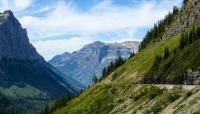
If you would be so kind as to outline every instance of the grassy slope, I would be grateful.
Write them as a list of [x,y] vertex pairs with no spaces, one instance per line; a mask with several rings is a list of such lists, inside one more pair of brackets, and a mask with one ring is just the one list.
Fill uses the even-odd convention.
[[[187,84],[199,84],[191,82],[197,80],[192,78],[195,78],[191,76],[195,76],[193,75],[188,74],[187,78],[185,79],[182,78],[184,72],[185,74],[189,71],[194,72],[199,72],[200,68],[200,40],[197,40],[195,41],[189,45],[186,46],[182,49],[177,48],[175,53],[172,51],[167,59],[162,59],[158,66],[155,66],[149,70],[148,71],[145,75],[145,79],[148,80],[149,80],[149,82],[146,83],[159,83],[164,84],[162,83],[179,84],[184,84],[184,81],[187,80]],[[189,31],[191,29],[190,27]],[[152,79],[151,79],[152,77],[154,78]],[[199,27],[199,24],[198,25]]]
[[[156,54],[162,54],[164,49],[166,45],[169,46],[170,50],[173,50],[173,48],[177,47],[179,43],[179,36],[177,36],[172,38],[166,39],[160,42],[153,45],[148,46],[147,48],[143,50],[133,58],[129,59],[127,63],[123,65],[119,68],[106,79],[102,82],[98,84],[95,85],[83,93],[79,96],[67,103],[67,106],[54,113],[57,114],[65,114],[63,113],[71,114],[75,114],[79,113],[84,114],[91,114],[89,113],[97,114],[101,112],[101,114],[106,114],[112,110],[118,105],[130,98],[139,87],[137,85],[133,85],[134,82],[136,82],[143,77],[144,73],[146,73],[151,67],[153,63]],[[143,101],[142,99],[142,101],[137,104],[139,104],[145,101]]]
[[[5,111],[1,113],[5,114],[9,113],[18,114],[34,114],[39,112],[51,99],[46,92],[45,92],[33,87],[33,86],[26,84],[15,84],[15,85],[8,87],[0,87],[0,95],[4,96],[7,100],[6,103],[8,104],[4,105],[1,105],[0,111],[1,110]],[[5,103],[5,98],[4,101]],[[10,102],[12,103],[9,103]]]
[[[192,89],[185,89],[180,87],[176,87],[172,89],[166,89],[154,86],[148,85],[134,85],[134,83],[142,79],[144,76],[151,68],[155,58],[155,55],[163,55],[164,50],[165,46],[168,46],[171,53],[179,44],[180,36],[174,36],[173,38],[165,39],[152,45],[149,45],[126,63],[117,69],[108,77],[100,83],[95,85],[83,93],[79,96],[67,103],[65,107],[61,109],[53,114],[75,114],[79,113],[82,114],[102,114],[107,113],[114,114],[118,113],[119,114],[126,113],[130,114],[139,113],[146,113],[144,114],[162,112],[166,114],[170,113],[189,114],[194,113],[196,114],[200,112],[198,108],[195,108],[200,106],[200,102],[198,102],[200,99],[200,92],[199,87]],[[180,70],[188,66],[193,66],[194,62],[199,56],[194,50],[199,48],[199,41],[194,44],[181,52],[182,55],[175,56],[176,60],[175,63],[180,63],[173,65],[171,73],[175,74],[180,73]],[[188,3],[188,7],[185,7],[185,11],[181,12],[180,16],[177,17],[181,19],[179,23],[179,19],[171,26],[169,28],[168,32],[180,33],[178,30],[182,27],[183,23],[181,20],[185,18],[186,17],[190,18],[190,10],[194,11],[193,10]],[[188,51],[192,51],[191,55],[189,54],[185,55]],[[185,22],[192,21],[186,18],[187,20],[182,20]],[[183,30],[188,28],[187,26],[182,28]],[[197,23],[195,22],[191,22],[190,24]],[[185,15],[189,13],[189,16]],[[159,94],[153,94],[157,92]],[[198,65],[200,63],[195,63]],[[194,60],[189,59],[193,58]]]

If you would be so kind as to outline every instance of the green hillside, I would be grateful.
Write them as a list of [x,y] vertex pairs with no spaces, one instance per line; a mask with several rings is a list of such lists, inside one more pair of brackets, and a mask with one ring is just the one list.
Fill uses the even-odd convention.
[[[200,2],[197,0],[187,2],[177,13],[177,10],[168,17],[167,17],[149,32],[142,43],[140,52],[133,57],[129,59],[126,63],[119,67],[100,82],[94,85],[78,96],[66,103],[64,107],[53,112],[53,114],[136,114],[155,114],[159,113],[168,114],[200,114],[200,109],[198,108],[200,104],[199,100],[200,92],[199,86],[179,85],[162,85],[166,83],[171,84],[199,84],[200,46],[200,35],[198,31],[199,27],[192,25],[197,25],[200,20],[198,11]],[[194,19],[192,14],[197,15]],[[164,28],[164,31],[158,30]],[[152,37],[153,33],[156,37]],[[149,37],[148,34],[152,34]]]
[[134,57],[128,60],[126,63],[116,70],[108,77],[100,83],[93,86],[76,98],[67,103],[66,107],[54,113],[57,114],[75,114],[79,113],[92,114],[90,113],[97,114],[106,114],[113,110],[114,107],[127,100],[133,95],[138,92],[136,90],[141,87],[133,84],[136,83],[140,80],[141,80],[143,76],[151,67],[153,63],[156,54],[163,54],[165,46],[166,45],[170,45],[170,50],[172,50],[177,47],[178,47],[180,37],[176,36],[177,37],[170,38],[162,41],[153,45],[150,45],[139,53]]
[[200,84],[199,78],[200,60],[200,27],[196,27],[194,26],[193,28],[187,31],[183,34],[181,35],[181,39],[179,48],[175,49],[170,53],[169,51],[168,57],[163,58],[161,54],[159,59],[156,64],[155,62],[154,64],[150,70],[145,75],[145,79],[144,77],[143,83],[157,83],[164,84],[162,83],[177,84]]

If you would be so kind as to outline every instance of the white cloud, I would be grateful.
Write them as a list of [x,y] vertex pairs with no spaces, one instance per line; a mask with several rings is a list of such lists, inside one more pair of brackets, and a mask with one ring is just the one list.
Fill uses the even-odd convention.
[[[56,55],[62,54],[66,52],[66,51],[71,52],[77,51],[78,50],[85,45],[93,42],[97,40],[90,40],[87,38],[82,38],[82,37],[80,38],[63,39],[51,40],[43,40],[35,42],[33,42],[33,44],[36,48],[38,52],[42,55],[44,55],[44,56],[47,61],[51,59]],[[121,42],[128,41],[138,41],[137,39],[127,38],[124,38],[120,39],[116,39],[104,41],[107,43]]]
[[[120,42],[128,40],[134,40],[139,29],[143,28],[150,27],[156,22],[164,17],[174,5],[180,4],[183,0],[162,0],[158,3],[157,0],[141,0],[141,3],[137,5],[132,7],[128,6],[118,6],[113,4],[111,0],[103,0],[99,3],[94,6],[91,6],[90,10],[85,12],[79,11],[73,7],[73,3],[71,2],[67,3],[61,0],[60,0],[55,4],[47,6],[46,5],[42,8],[35,11],[31,10],[30,15],[25,15],[20,17],[20,21],[24,27],[28,30],[30,40],[34,45],[41,55],[42,55],[48,60],[54,56],[54,55],[63,53],[66,51],[74,51],[81,48],[84,45],[93,41],[99,40],[109,42]],[[0,11],[10,9],[15,12],[20,13],[24,11],[30,7],[38,7],[33,4],[35,0],[0,0]],[[68,39],[68,34],[77,34],[82,37]],[[56,39],[59,38],[63,38],[63,37],[67,39]],[[40,16],[37,16],[37,13],[40,13]],[[101,36],[97,36],[100,34],[105,34]]]
[[33,0],[1,0],[0,3],[0,8],[1,6],[0,11],[10,10],[14,10],[12,11],[17,12],[27,9],[33,2]]
[[158,20],[164,17],[169,11],[174,6],[171,4],[176,4],[177,0],[173,1],[167,0],[163,0],[163,2],[159,3],[152,1],[148,1],[138,5],[134,7],[123,7],[113,6],[111,1],[104,1],[98,4],[92,8],[88,12],[84,13],[78,11],[71,6],[71,4],[67,4],[61,1],[56,4],[51,12],[47,16],[43,17],[25,16],[20,19],[24,27],[27,27],[32,39],[39,39],[51,36],[55,36],[62,35],[68,33],[88,34],[92,34],[108,32],[112,32],[126,29],[135,30],[142,27],[147,27],[151,26]]
[[46,6],[34,12],[34,14],[41,13],[43,13],[51,10],[53,8],[49,6]]
[[38,52],[42,55],[45,55],[45,59],[48,60],[50,60],[53,56],[64,53],[67,49],[68,52],[72,52],[79,49],[83,46],[94,41],[90,40],[86,40],[82,38],[72,38],[70,39],[66,39],[50,40],[38,41],[33,43],[33,44],[36,48]]

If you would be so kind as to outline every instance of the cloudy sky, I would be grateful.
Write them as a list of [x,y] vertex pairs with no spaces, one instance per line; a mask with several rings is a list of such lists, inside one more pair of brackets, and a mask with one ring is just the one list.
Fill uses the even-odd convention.
[[154,23],[163,18],[168,12],[172,10],[173,6],[177,6],[180,7],[182,3],[182,0],[0,0],[0,11],[8,10],[8,9],[12,10],[21,23],[23,27],[27,29],[29,38],[31,42],[36,48],[41,55],[45,57],[46,61],[50,59],[57,54],[61,54],[66,51],[71,52],[80,49],[84,45],[90,43],[94,41],[113,42],[120,42],[130,40],[134,40],[141,41],[148,30],[152,27]]

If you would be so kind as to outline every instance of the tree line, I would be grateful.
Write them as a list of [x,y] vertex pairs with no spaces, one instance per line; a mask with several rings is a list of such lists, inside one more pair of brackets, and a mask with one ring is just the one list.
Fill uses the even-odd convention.
[[40,113],[41,114],[51,114],[57,110],[62,108],[67,105],[65,104],[72,98],[68,96],[65,96],[57,100],[52,104],[46,106]]
[[[101,78],[99,79],[102,80],[106,78],[106,77],[110,75],[113,71],[125,63],[127,60],[123,58],[120,56],[120,57],[115,60],[115,61],[110,63],[110,65],[109,65],[103,69]],[[135,54],[136,53],[132,52],[129,57],[129,59],[135,56]]]
[[182,34],[181,33],[180,45],[180,49],[182,49],[186,46],[190,44],[199,39],[200,39],[200,28],[198,25],[197,27],[193,26],[192,29],[191,29],[188,31]]
[[179,11],[179,8],[175,6],[174,7],[172,12],[169,12],[168,16],[167,14],[166,16],[163,20],[159,21],[157,22],[159,23],[154,24],[154,26],[151,30],[147,32],[146,36],[145,36],[143,41],[141,43],[139,49],[141,50],[147,46],[148,44],[160,41],[161,40],[162,40],[163,33],[165,32],[165,28],[171,24],[174,20],[175,16]]
[[[188,46],[196,42],[194,41],[200,40],[200,26],[194,26],[187,31],[182,34],[179,42],[179,46],[172,51],[170,53],[168,46],[165,46],[164,50],[164,54],[162,55],[156,55],[155,58],[154,62],[151,68],[148,73],[147,73],[142,81],[142,83],[160,83],[160,81],[164,81],[165,80],[164,78],[166,77],[161,77],[165,75],[161,73],[166,73],[166,72],[161,70],[166,69],[164,68],[168,69],[168,68],[173,62],[175,57],[180,56],[180,53],[186,49],[187,50],[191,48]],[[193,83],[190,78],[189,76],[188,78],[186,71],[182,70],[184,71],[181,71],[180,75],[176,75],[178,76],[174,77],[175,83],[179,84],[189,80],[190,85],[191,84]],[[174,58],[169,59],[167,58],[172,57]],[[187,54],[190,55],[190,53]],[[155,76],[158,75],[160,76]],[[165,64],[166,63],[168,64]],[[163,66],[164,65],[166,66]]]
[[125,59],[120,56],[119,58],[118,58],[114,61],[110,63],[107,67],[103,69],[101,79],[99,80],[103,80],[104,79],[111,73],[120,66],[126,62],[126,59]]

